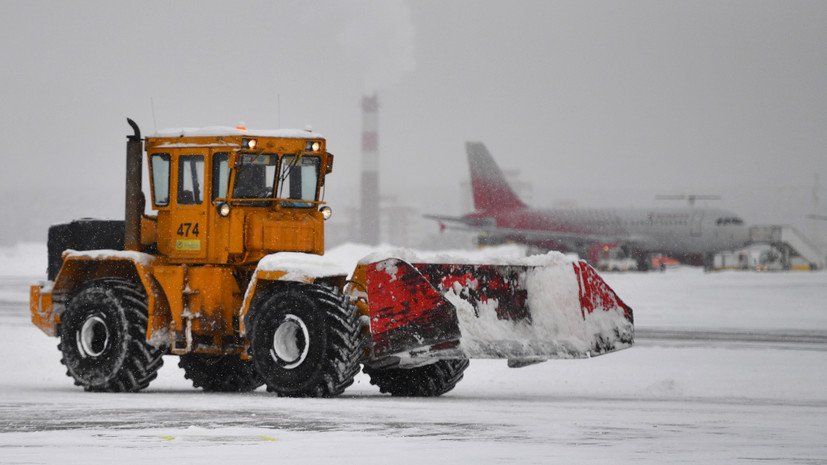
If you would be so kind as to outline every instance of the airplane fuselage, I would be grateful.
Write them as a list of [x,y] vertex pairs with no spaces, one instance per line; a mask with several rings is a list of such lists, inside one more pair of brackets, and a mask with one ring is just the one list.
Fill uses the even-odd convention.
[[590,244],[597,242],[617,242],[625,244],[637,254],[655,252],[683,256],[695,255],[708,256],[716,252],[740,248],[748,242],[748,229],[737,215],[727,210],[704,208],[600,209],[544,209],[521,208],[517,209],[478,211],[462,217],[485,225],[490,232],[508,240],[534,244],[549,249],[567,250],[581,253]]

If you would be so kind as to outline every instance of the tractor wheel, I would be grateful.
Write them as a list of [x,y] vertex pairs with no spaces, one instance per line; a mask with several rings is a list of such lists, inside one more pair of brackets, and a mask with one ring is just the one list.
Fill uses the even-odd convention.
[[144,389],[157,376],[157,372],[163,364],[162,356],[165,351],[163,347],[155,347],[147,342],[146,335],[148,322],[147,297],[142,287],[132,282],[114,278],[91,280],[71,297],[61,318],[60,335],[61,341],[58,347],[63,356],[61,361],[67,368],[67,375],[74,378],[76,385],[84,387],[86,391],[132,392]]
[[340,394],[351,384],[358,371],[363,352],[357,308],[336,290],[309,284],[290,284],[276,289],[256,304],[249,318],[248,335],[250,342],[250,352],[257,371],[267,385],[267,390],[288,397],[332,397]]
[[263,384],[251,360],[243,360],[237,355],[217,355],[185,354],[180,356],[179,365],[185,372],[185,377],[191,380],[194,387],[201,388],[205,391],[220,392],[246,392],[254,390]]
[[389,393],[393,396],[424,397],[433,397],[442,395],[452,390],[463,377],[463,373],[469,365],[469,360],[461,359],[457,360],[440,360],[434,363],[424,366],[408,369],[399,368],[383,369],[375,369],[366,365],[363,371],[369,375],[371,384],[377,385],[382,393]]

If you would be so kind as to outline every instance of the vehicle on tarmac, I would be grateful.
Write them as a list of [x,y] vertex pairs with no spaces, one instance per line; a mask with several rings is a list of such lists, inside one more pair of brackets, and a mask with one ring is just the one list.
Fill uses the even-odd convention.
[[[405,396],[438,396],[452,389],[462,377],[470,358],[506,358],[513,367],[556,358],[584,358],[630,347],[634,337],[632,312],[587,263],[568,260],[558,254],[492,263],[426,262],[411,252],[365,257],[351,273],[324,260],[324,221],[332,212],[323,199],[326,178],[332,173],[334,158],[320,134],[302,130],[249,130],[242,128],[179,129],[143,138],[137,124],[128,119],[133,131],[127,142],[125,221],[82,220],[50,227],[48,281],[31,287],[30,305],[33,324],[57,339],[67,374],[88,391],[139,391],[155,379],[166,355],[179,355],[179,365],[195,386],[211,391],[248,391],[262,386],[283,397],[330,397],[342,394],[362,367],[382,392]],[[148,164],[150,195],[148,201],[141,190],[144,150]],[[145,214],[147,200],[154,214]]]

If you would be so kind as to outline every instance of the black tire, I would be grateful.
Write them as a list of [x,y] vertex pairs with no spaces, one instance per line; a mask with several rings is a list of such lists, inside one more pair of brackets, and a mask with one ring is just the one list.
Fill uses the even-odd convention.
[[400,368],[382,369],[375,369],[366,365],[363,371],[369,375],[371,384],[377,385],[382,393],[388,393],[394,396],[419,397],[435,397],[446,393],[453,389],[463,377],[464,372],[470,364],[468,359],[458,360],[440,360],[434,363],[419,367],[407,369]]
[[63,355],[61,361],[67,368],[67,375],[75,379],[75,384],[88,391],[133,392],[146,388],[163,364],[164,347],[155,347],[147,342],[146,335],[148,322],[147,297],[142,287],[129,281],[113,278],[89,281],[71,297],[61,318],[59,349]]
[[250,351],[257,371],[266,384],[268,391],[289,397],[332,397],[340,394],[351,384],[358,371],[363,353],[357,308],[337,290],[308,284],[288,284],[275,289],[255,306],[249,320]]
[[243,360],[237,355],[219,355],[185,354],[180,356],[179,365],[185,372],[185,377],[191,380],[194,387],[201,388],[205,391],[220,392],[246,392],[253,391],[264,383],[256,371],[252,360]]

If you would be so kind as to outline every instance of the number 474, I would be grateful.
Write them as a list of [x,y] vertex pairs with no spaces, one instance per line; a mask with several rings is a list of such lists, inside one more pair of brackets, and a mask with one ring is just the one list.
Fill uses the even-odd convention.
[[199,236],[199,223],[181,223],[177,231],[177,235],[183,237],[188,237],[191,235],[197,237]]

